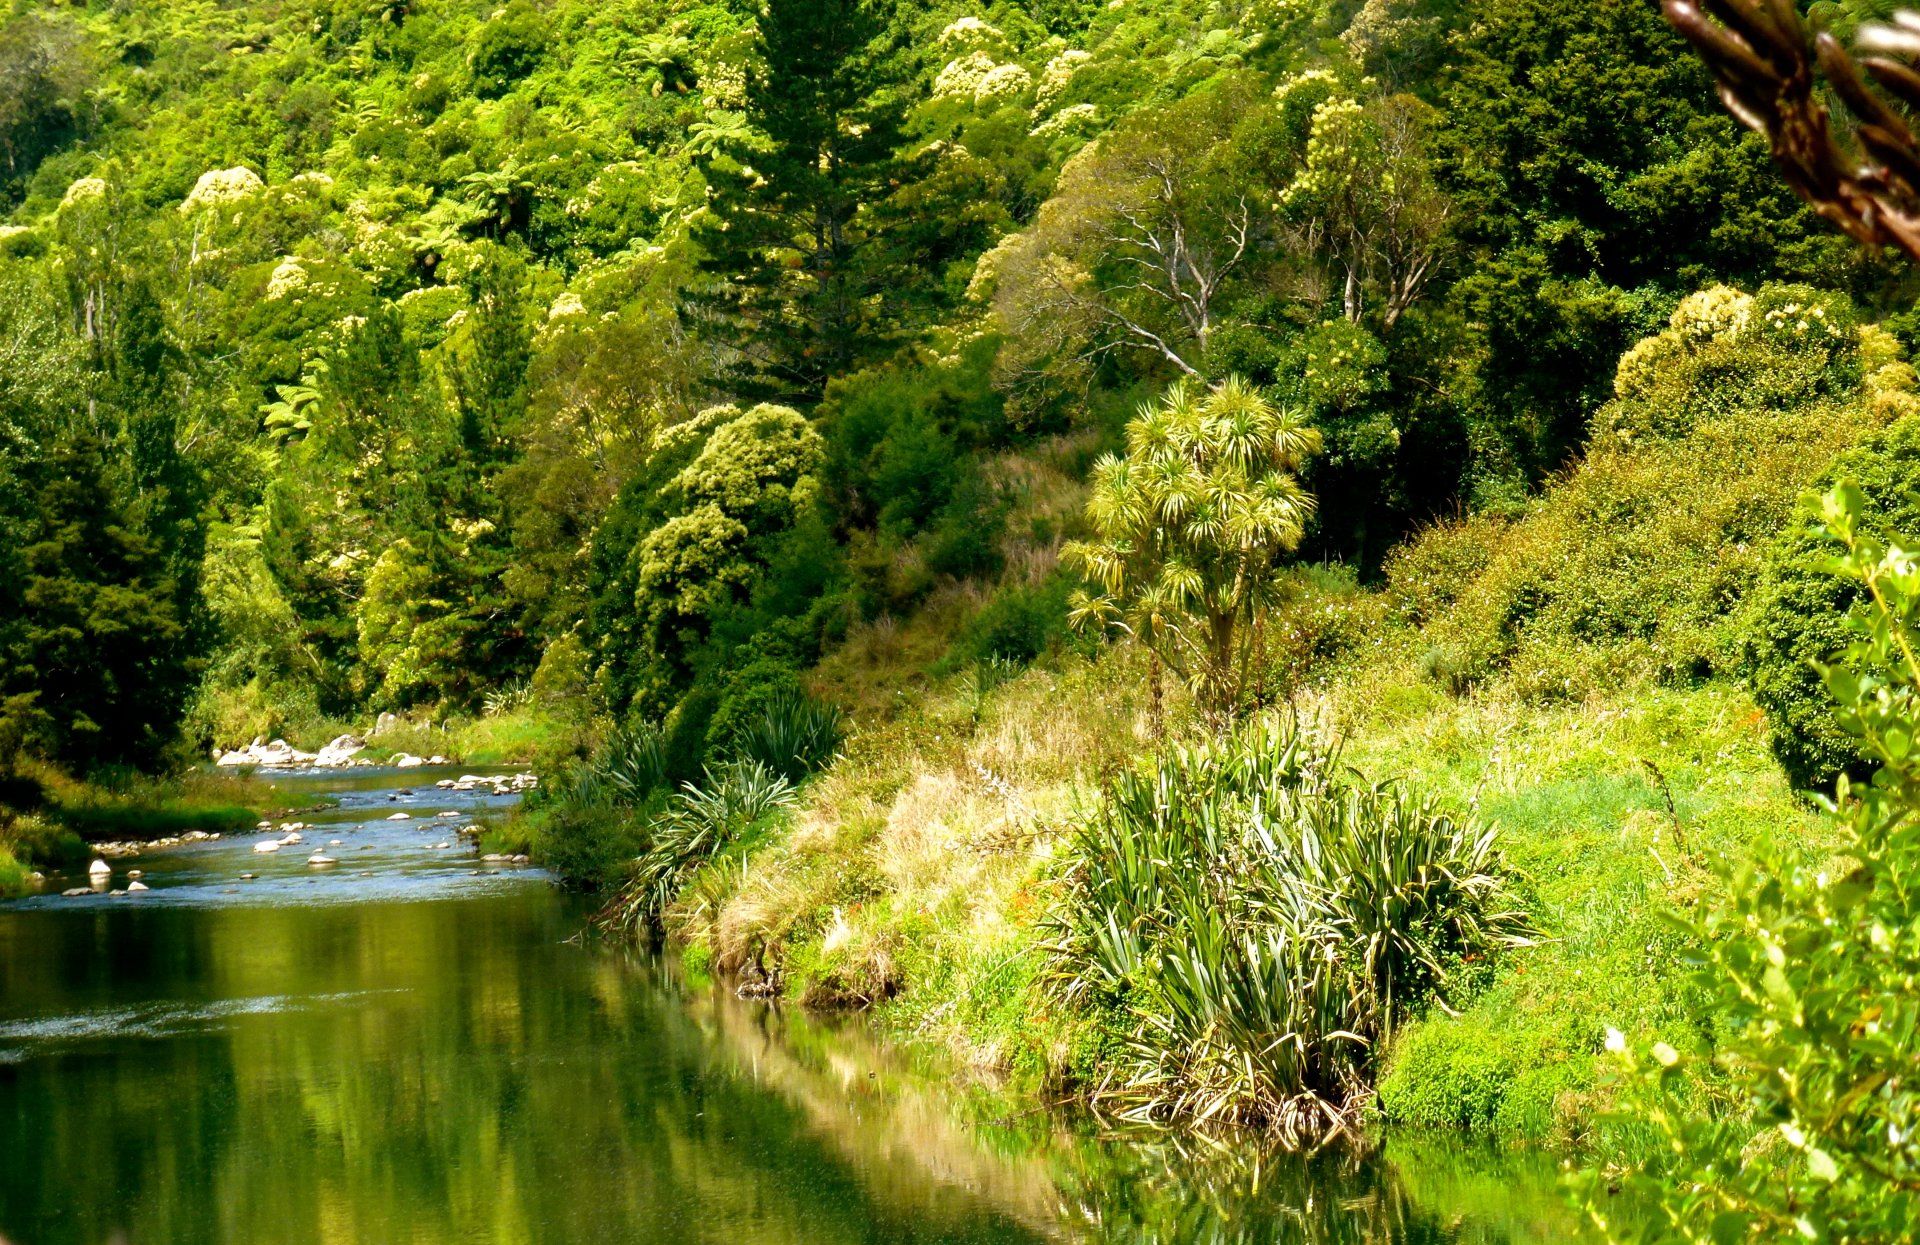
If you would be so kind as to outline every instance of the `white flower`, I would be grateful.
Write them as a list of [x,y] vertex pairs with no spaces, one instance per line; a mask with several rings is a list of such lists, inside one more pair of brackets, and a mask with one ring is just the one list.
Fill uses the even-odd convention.
[[1090,53],[1076,49],[1069,49],[1052,58],[1044,68],[1036,92],[1035,111],[1037,115],[1050,107],[1066,89],[1077,70],[1092,59]]
[[587,309],[578,295],[571,291],[564,291],[555,298],[548,311],[548,319],[552,320],[567,317],[587,314]]
[[1626,1040],[1624,1034],[1616,1028],[1608,1027],[1606,1031],[1605,1042],[1605,1049],[1612,1053],[1624,1053],[1626,1049]]
[[106,180],[96,177],[84,177],[73,182],[66,191],[59,207],[63,209],[88,200],[104,197],[108,188]]
[[270,301],[282,299],[303,289],[308,285],[308,274],[297,257],[287,257],[280,262],[272,272],[267,286],[266,297]]
[[1004,37],[1001,31],[975,16],[963,16],[950,23],[940,34],[937,41],[943,46],[951,44],[968,47],[1001,42]]
[[227,204],[244,198],[264,186],[262,180],[250,170],[242,166],[228,169],[210,170],[201,175],[193,189],[182,203],[179,210],[183,213],[189,213],[203,207]]
[[989,53],[977,50],[949,62],[935,79],[932,92],[936,96],[973,95],[984,78],[995,69],[995,62]]
[[1089,102],[1070,106],[1041,122],[1030,131],[1030,137],[1046,137],[1084,126],[1091,128],[1098,122],[1098,108]]
[[1032,81],[1030,73],[1022,66],[1014,64],[996,66],[982,78],[975,89],[974,96],[976,104],[981,106],[1020,95],[1030,88]]

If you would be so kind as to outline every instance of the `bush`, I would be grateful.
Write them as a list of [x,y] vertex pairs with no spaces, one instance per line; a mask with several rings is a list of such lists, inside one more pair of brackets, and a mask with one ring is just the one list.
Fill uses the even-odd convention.
[[648,820],[630,878],[594,921],[602,930],[633,939],[658,934],[659,920],[693,870],[724,853],[749,848],[796,800],[792,783],[757,762],[741,759],[717,771],[707,770],[700,785],[686,784],[662,812]]
[[[1422,625],[1432,675],[1456,692],[1501,675],[1534,700],[1576,700],[1619,680],[1649,675],[1674,684],[1732,672],[1742,665],[1738,607],[1760,578],[1766,544],[1787,524],[1801,493],[1822,464],[1880,428],[1914,401],[1913,378],[1887,334],[1846,329],[1843,342],[1824,327],[1800,333],[1791,313],[1822,325],[1844,320],[1842,304],[1770,286],[1753,300],[1730,290],[1717,301],[1700,294],[1682,304],[1668,330],[1641,343],[1621,361],[1620,400],[1602,416],[1611,433],[1599,436],[1584,461],[1513,521],[1479,517],[1429,530],[1388,563],[1389,591],[1401,616]],[[1722,321],[1750,326],[1722,341]],[[1803,316],[1808,306],[1837,308],[1823,317]]]
[[[1840,840],[1838,854],[1805,851],[1789,837],[1727,867],[1696,909],[1681,918],[1716,1017],[1713,1025],[1651,1041],[1611,1031],[1606,1039],[1624,1087],[1624,1115],[1658,1139],[1624,1179],[1595,1176],[1591,1212],[1616,1240],[1733,1242],[1795,1240],[1881,1245],[1910,1241],[1920,1209],[1920,1084],[1913,1076],[1916,1037],[1920,1035],[1920,890],[1912,882],[1920,873],[1920,755],[1911,746],[1920,726],[1920,666],[1914,656],[1920,609],[1920,543],[1899,536],[1883,542],[1866,533],[1867,499],[1860,489],[1842,484],[1822,498],[1822,532],[1845,546],[1838,568],[1863,591],[1853,644],[1828,678],[1840,725],[1878,766],[1870,785],[1840,784],[1830,808]],[[1599,1189],[1603,1183],[1660,1210],[1644,1226],[1611,1223]],[[1704,1077],[1712,1078],[1715,1102],[1703,1110],[1689,1090]]]
[[[1796,788],[1825,790],[1843,770],[1865,777],[1859,744],[1834,722],[1831,698],[1814,663],[1831,662],[1852,640],[1845,619],[1861,595],[1857,584],[1831,574],[1823,564],[1831,559],[1830,543],[1800,525],[1784,530],[1766,546],[1741,624],[1743,672],[1768,720],[1771,746]],[[1868,507],[1864,522],[1869,532],[1882,536],[1892,531],[1920,531],[1920,496],[1911,491],[1920,483],[1920,416],[1902,420],[1868,443],[1837,455],[1816,481],[1821,488],[1849,479],[1861,489]]]
[[585,890],[602,890],[618,886],[630,871],[641,842],[639,830],[644,820],[634,809],[606,802],[555,801],[537,815],[529,837],[534,858],[568,884]]
[[958,644],[965,660],[976,662],[1006,661],[1022,664],[1031,663],[1068,636],[1068,600],[1071,589],[1065,577],[1054,576],[1036,585],[1021,585],[1001,590],[969,623]]
[[760,718],[738,734],[733,743],[737,756],[757,764],[793,783],[826,764],[832,757],[841,737],[841,714],[836,707],[822,703],[802,693],[789,693],[767,704]]
[[1454,983],[1458,963],[1530,941],[1531,926],[1513,904],[1492,830],[1458,820],[1392,787],[1356,783],[1329,749],[1293,727],[1258,722],[1215,747],[1173,748],[1145,771],[1122,773],[1074,842],[1056,943],[1059,969],[1070,999],[1122,1001],[1133,1013],[1125,1054],[1093,1093],[1138,1119],[1176,1115],[1269,1125],[1291,1138],[1315,1137],[1349,1125],[1369,1090],[1377,1048]]

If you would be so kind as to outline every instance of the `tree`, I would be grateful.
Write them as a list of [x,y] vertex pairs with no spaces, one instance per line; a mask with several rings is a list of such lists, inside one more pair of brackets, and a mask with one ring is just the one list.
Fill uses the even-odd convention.
[[[26,474],[33,488],[32,516],[19,557],[12,590],[0,583],[0,607],[19,611],[14,619],[0,618],[0,695],[10,717],[29,720],[28,733],[40,753],[82,769],[103,762],[151,765],[172,739],[199,667],[175,604],[177,593],[157,544],[143,534],[116,495],[108,446],[97,437],[84,433],[61,445]],[[34,693],[30,706],[17,698]]]
[[804,402],[817,398],[827,380],[891,342],[914,274],[886,262],[874,208],[908,170],[895,153],[901,142],[902,105],[888,89],[880,42],[888,16],[882,0],[770,0],[759,20],[756,64],[748,78],[745,141],[738,130],[709,131],[700,140],[720,151],[704,165],[709,184],[709,218],[695,236],[707,255],[701,266],[713,285],[689,298],[689,311],[712,326],[741,352],[727,382],[745,396]]
[[1260,107],[1243,88],[1224,86],[1199,93],[1167,109],[1145,110],[1069,162],[1031,229],[1011,237],[981,262],[992,283],[994,316],[1011,340],[1015,367],[1085,367],[1119,351],[1136,352],[1187,377],[1200,374],[1227,284],[1253,259],[1271,213],[1257,187],[1235,174],[1230,138],[1242,113]]
[[1431,283],[1446,248],[1451,204],[1435,183],[1425,152],[1425,135],[1435,111],[1412,96],[1399,95],[1366,103],[1344,98],[1329,99],[1316,108],[1301,169],[1280,197],[1293,229],[1291,240],[1307,261],[1334,274],[1346,320],[1360,324],[1368,288],[1377,288],[1383,301],[1380,324],[1388,332]]
[[1200,393],[1184,380],[1175,383],[1161,402],[1146,405],[1128,425],[1126,456],[1106,455],[1095,467],[1088,513],[1099,539],[1069,544],[1066,555],[1082,567],[1095,588],[1072,599],[1074,621],[1116,630],[1146,645],[1155,657],[1155,714],[1159,717],[1158,663],[1164,662],[1186,681],[1212,721],[1223,724],[1245,706],[1263,616],[1282,591],[1275,570],[1279,557],[1297,547],[1315,504],[1296,479],[1303,460],[1320,447],[1320,436],[1291,410],[1277,407],[1236,377]]

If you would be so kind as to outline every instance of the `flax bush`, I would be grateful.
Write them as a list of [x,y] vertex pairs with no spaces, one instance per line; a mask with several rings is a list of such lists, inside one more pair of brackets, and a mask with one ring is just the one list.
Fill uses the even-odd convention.
[[1270,1127],[1289,1141],[1315,1140],[1351,1124],[1369,1094],[1376,1052],[1399,1023],[1446,997],[1460,982],[1462,965],[1531,941],[1533,930],[1516,903],[1490,828],[1454,817],[1392,785],[1368,784],[1340,766],[1335,752],[1289,719],[1248,725],[1216,745],[1172,747],[1143,770],[1122,773],[1075,838],[1054,947],[1062,988],[1068,998],[1121,1010],[1127,1018],[1123,1055],[1111,1063],[1093,1095],[1136,1119],[1180,1116]]

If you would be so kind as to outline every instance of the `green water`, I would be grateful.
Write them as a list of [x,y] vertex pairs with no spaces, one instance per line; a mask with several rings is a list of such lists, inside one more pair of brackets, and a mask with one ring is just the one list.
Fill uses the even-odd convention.
[[[1300,1159],[1188,1147],[1021,1111],[967,1081],[906,1066],[865,1031],[673,984],[649,960],[570,942],[583,914],[534,870],[485,869],[449,830],[489,797],[399,796],[364,780],[297,847],[255,854],[252,837],[152,852],[137,862],[152,890],[133,896],[41,897],[0,906],[0,1240],[19,1245],[497,1242],[505,1244],[953,1242],[1540,1242],[1566,1240],[1572,1228],[1545,1160],[1401,1144],[1371,1158]],[[325,869],[305,864],[316,846],[341,862]]]

